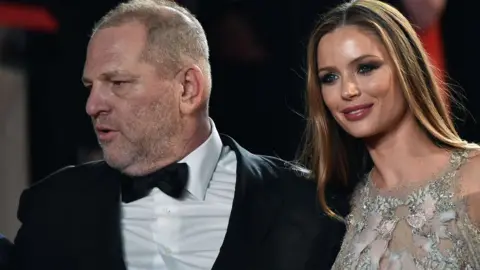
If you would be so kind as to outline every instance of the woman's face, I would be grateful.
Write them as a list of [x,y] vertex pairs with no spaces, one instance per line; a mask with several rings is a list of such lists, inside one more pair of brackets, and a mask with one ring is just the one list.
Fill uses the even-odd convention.
[[367,138],[386,132],[398,124],[405,117],[407,110],[407,105],[396,76],[395,66],[379,38],[372,33],[356,26],[342,26],[322,37],[317,47],[317,61],[319,82],[324,103],[340,126],[351,135],[358,138]]

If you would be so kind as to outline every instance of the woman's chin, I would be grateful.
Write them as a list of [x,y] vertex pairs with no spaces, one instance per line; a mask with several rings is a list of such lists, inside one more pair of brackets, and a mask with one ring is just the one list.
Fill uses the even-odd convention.
[[360,128],[351,128],[349,129],[344,129],[349,135],[357,139],[365,139],[369,138],[377,136],[376,135],[376,134],[372,129]]

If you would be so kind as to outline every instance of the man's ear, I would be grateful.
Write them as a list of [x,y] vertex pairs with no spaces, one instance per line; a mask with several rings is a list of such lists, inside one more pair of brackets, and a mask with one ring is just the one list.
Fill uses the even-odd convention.
[[190,65],[182,70],[177,76],[177,80],[181,83],[182,86],[180,98],[180,110],[182,114],[190,114],[195,112],[205,104],[206,100],[205,77],[201,69],[196,65]]

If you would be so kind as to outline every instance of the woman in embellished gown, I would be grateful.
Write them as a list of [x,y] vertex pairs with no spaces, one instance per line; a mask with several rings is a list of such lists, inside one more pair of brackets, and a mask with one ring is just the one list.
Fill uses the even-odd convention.
[[308,49],[308,84],[307,91],[309,118],[305,154],[318,181],[320,202],[330,216],[341,218],[329,208],[324,193],[327,183],[343,180],[347,185],[353,175],[360,173],[363,180],[356,185],[350,214],[346,218],[347,232],[333,269],[480,269],[480,146],[462,140],[457,133],[441,94],[441,86],[435,76],[427,56],[413,28],[404,16],[388,4],[373,0],[360,0],[347,3],[327,13],[312,34]]

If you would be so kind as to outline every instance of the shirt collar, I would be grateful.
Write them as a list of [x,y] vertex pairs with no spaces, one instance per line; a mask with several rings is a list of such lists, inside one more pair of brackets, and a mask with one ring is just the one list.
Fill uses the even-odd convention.
[[189,178],[186,186],[186,190],[199,200],[204,200],[205,198],[207,188],[215,170],[222,150],[223,145],[219,134],[214,124],[213,120],[210,119],[211,127],[211,133],[207,140],[196,149],[179,162],[187,163],[189,167]]

